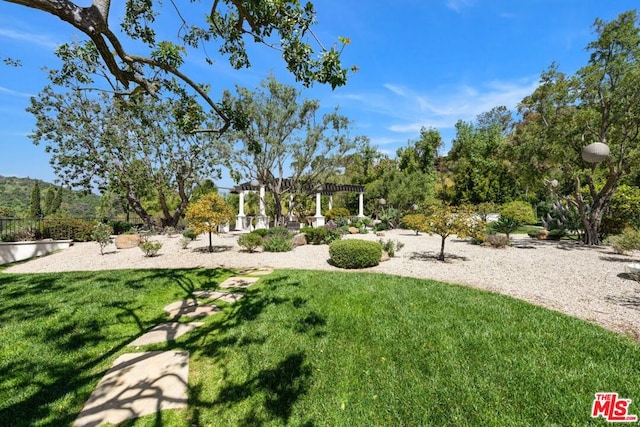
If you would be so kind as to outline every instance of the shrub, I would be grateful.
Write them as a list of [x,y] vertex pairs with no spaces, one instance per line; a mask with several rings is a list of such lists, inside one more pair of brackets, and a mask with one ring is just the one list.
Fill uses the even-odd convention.
[[414,230],[417,236],[420,232],[424,232],[427,228],[427,217],[423,214],[407,214],[402,219],[402,223],[404,227],[410,230]]
[[172,226],[167,226],[163,228],[163,233],[171,237],[175,235],[177,232],[176,228]]
[[506,234],[507,239],[509,239],[509,235],[519,227],[519,223],[512,219],[512,218],[501,216],[498,220],[490,225],[490,229],[496,232],[502,233]]
[[91,238],[99,244],[100,248],[100,254],[104,256],[104,248],[112,242],[111,235],[112,230],[110,226],[106,224],[102,223],[98,223],[94,226]]
[[382,250],[387,253],[390,257],[394,257],[396,252],[397,251],[398,251],[404,247],[404,243],[401,242],[397,240],[394,243],[394,241],[390,239],[386,241],[385,241],[381,238],[378,242],[380,245]]
[[526,224],[532,224],[536,223],[536,217],[533,208],[529,203],[520,201],[514,201],[505,204],[500,211],[500,218],[494,225],[495,230],[506,234],[507,237],[521,225]]
[[90,241],[94,226],[94,222],[78,219],[66,217],[55,217],[42,220],[42,238],[50,238],[55,240],[68,239],[81,242]]
[[354,269],[371,267],[379,264],[382,252],[381,245],[377,242],[354,239],[347,239],[332,242],[329,247],[330,258],[337,267],[349,269]]
[[636,250],[640,250],[640,232],[635,230],[631,228],[627,228],[619,235],[613,236],[608,239],[608,243],[612,245],[614,251],[619,254],[624,254],[629,251]]
[[602,218],[602,224],[601,231],[605,234],[619,234],[623,233],[626,227],[640,228],[640,188],[626,185],[620,185],[616,190],[612,198],[607,211]]
[[559,240],[566,235],[566,230],[564,229],[554,229],[549,231],[546,237],[547,240]]
[[252,232],[247,234],[243,235],[238,238],[238,244],[242,247],[247,251],[253,253],[259,247],[263,244],[263,238],[257,234]]
[[139,246],[144,253],[146,257],[152,257],[156,255],[162,247],[162,243],[157,241],[152,241],[146,240],[148,241],[141,242]]
[[263,238],[267,236],[269,234],[269,230],[267,229],[255,229],[251,231],[251,232],[256,234]]
[[340,232],[336,230],[332,231],[325,227],[316,227],[318,228],[313,228],[309,231],[304,234],[306,234],[307,242],[310,244],[318,245],[323,244],[329,244],[332,242],[341,238]]
[[137,224],[127,221],[120,221],[114,220],[109,222],[109,225],[112,227],[113,233],[117,235],[124,234],[131,231],[131,230],[136,228]]
[[189,245],[192,241],[192,239],[186,237],[182,237],[179,242],[181,246],[182,249],[187,249]]
[[507,245],[509,241],[508,237],[506,235],[490,234],[485,236],[485,244],[495,248],[505,248]]
[[287,252],[293,250],[293,243],[291,237],[285,237],[281,235],[274,235],[266,238],[262,241],[262,245],[265,252]]
[[192,240],[196,240],[197,236],[197,233],[195,229],[190,227],[185,229],[184,229],[182,233],[183,237]]
[[336,221],[340,218],[348,218],[350,217],[350,213],[348,209],[344,208],[334,208],[325,212],[324,216],[325,216],[327,220],[332,220]]
[[273,227],[267,230],[266,238],[267,237],[274,237],[276,236],[281,237],[288,238],[292,237],[292,232],[285,227],[279,226],[277,227]]

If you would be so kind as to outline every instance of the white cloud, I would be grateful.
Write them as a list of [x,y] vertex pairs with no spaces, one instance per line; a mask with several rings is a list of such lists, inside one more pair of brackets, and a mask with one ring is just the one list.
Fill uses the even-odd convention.
[[15,91],[4,87],[0,86],[0,93],[4,93],[13,96],[28,98],[34,96],[33,94]]
[[23,41],[43,47],[47,49],[53,49],[57,47],[60,43],[55,42],[53,38],[47,35],[41,34],[30,33],[21,31],[14,30],[9,28],[0,28],[0,37],[8,38],[14,40]]
[[459,13],[464,8],[471,7],[475,2],[475,0],[447,0],[446,4],[447,8]]

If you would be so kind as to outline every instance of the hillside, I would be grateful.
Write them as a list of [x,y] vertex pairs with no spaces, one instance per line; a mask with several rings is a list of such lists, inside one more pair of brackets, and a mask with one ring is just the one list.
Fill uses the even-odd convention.
[[[40,180],[29,178],[7,177],[0,175],[0,216],[12,216],[23,217],[28,215],[30,200],[32,191],[36,182],[38,183],[40,190],[41,202],[44,203],[48,189],[51,187],[57,188],[57,185]],[[93,194],[86,194],[68,189],[63,189],[62,198],[62,202],[60,212],[67,214],[74,217],[93,219],[100,202],[100,196]]]

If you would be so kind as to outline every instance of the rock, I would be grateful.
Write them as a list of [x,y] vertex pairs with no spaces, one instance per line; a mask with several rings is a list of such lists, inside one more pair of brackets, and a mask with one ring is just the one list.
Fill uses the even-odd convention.
[[389,260],[390,258],[387,252],[385,251],[383,251],[381,255],[381,257],[380,262],[384,262]]
[[115,240],[115,244],[117,249],[127,249],[137,247],[141,242],[141,236],[136,234],[124,234],[116,236]]
[[376,236],[379,237],[384,237],[385,235],[385,233],[380,231],[378,232],[376,232]]
[[296,234],[293,238],[292,243],[293,247],[302,246],[302,245],[306,245],[307,243],[306,235],[303,233],[299,233],[301,234]]
[[349,227],[348,230],[350,234],[359,234],[359,229],[355,227]]
[[537,232],[536,237],[539,240],[545,240],[548,238],[549,232],[549,231],[544,229]]

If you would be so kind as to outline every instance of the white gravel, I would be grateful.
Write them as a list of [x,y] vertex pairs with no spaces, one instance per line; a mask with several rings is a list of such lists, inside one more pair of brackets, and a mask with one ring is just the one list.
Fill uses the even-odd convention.
[[[577,243],[567,242],[539,241],[516,236],[512,247],[496,249],[472,245],[453,236],[446,241],[447,262],[439,262],[434,258],[440,247],[440,236],[419,235],[405,230],[386,231],[384,239],[400,240],[406,246],[393,258],[375,267],[359,271],[377,272],[412,277],[433,279],[501,293],[577,317],[640,340],[640,284],[625,274],[625,264],[640,261],[640,253],[634,253],[629,256],[615,254],[608,246],[588,247]],[[236,242],[238,234],[230,233],[212,237],[216,253],[207,253],[208,236],[201,236],[186,249],[180,248],[179,237],[156,236],[151,239],[164,243],[157,257],[148,258],[137,248],[118,250],[110,244],[102,257],[96,242],[76,243],[69,249],[10,267],[4,271],[10,273],[25,273],[108,270],[112,269],[254,267],[339,270],[328,263],[328,245],[301,246],[288,253],[243,253]],[[371,234],[346,237],[376,240],[381,238]]]

